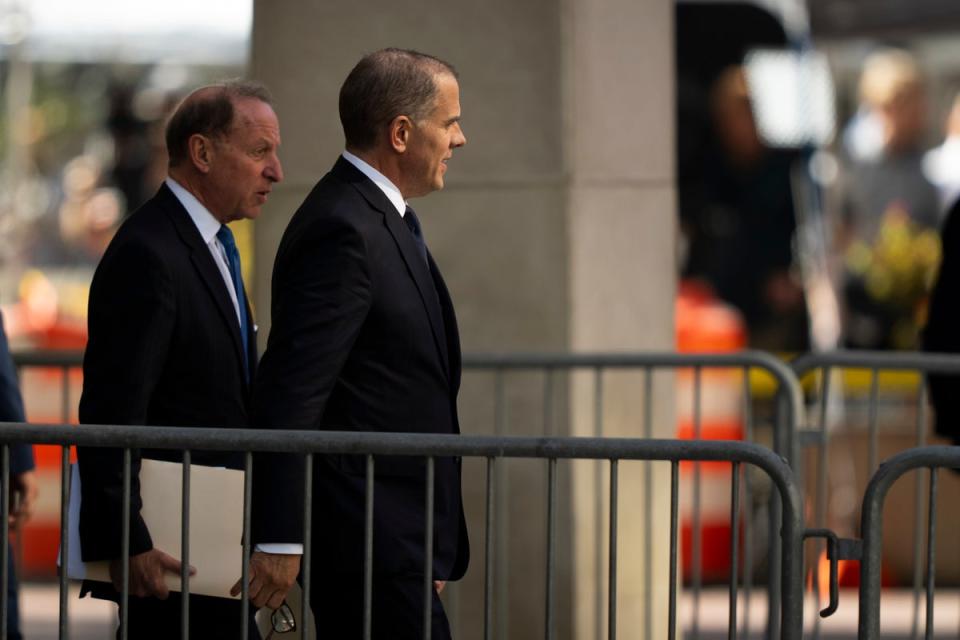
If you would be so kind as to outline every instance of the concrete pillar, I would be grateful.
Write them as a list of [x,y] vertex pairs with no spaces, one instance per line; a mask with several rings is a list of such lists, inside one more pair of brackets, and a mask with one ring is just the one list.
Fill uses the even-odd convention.
[[[673,345],[675,211],[673,93],[673,4],[671,0],[496,0],[464,3],[255,0],[251,76],[266,82],[274,93],[283,139],[282,156],[286,177],[255,229],[257,268],[254,284],[262,342],[268,330],[270,271],[278,240],[290,216],[317,179],[331,167],[342,146],[336,96],[343,78],[363,53],[386,46],[412,47],[446,59],[459,69],[466,146],[453,155],[444,190],[414,202],[431,249],[441,267],[455,302],[465,352],[502,351],[671,350]],[[605,629],[607,481],[610,463],[559,464],[557,638],[592,638]],[[495,583],[507,596],[496,602],[497,628],[515,638],[542,637],[544,624],[545,462],[517,461],[502,465],[499,550]],[[643,611],[643,464],[621,465],[619,638],[639,638],[649,618],[654,638],[664,636],[666,626],[669,468],[654,468],[654,616]],[[552,435],[595,435],[592,375],[556,376],[552,411],[542,409],[544,379],[534,373],[509,376],[506,392],[507,434],[542,435],[547,414]],[[482,638],[484,462],[468,463],[465,487],[474,558],[466,580],[451,594],[450,606],[459,638]],[[645,401],[639,374],[610,374],[605,377],[602,435],[639,436]],[[493,382],[489,375],[469,374],[461,395],[461,419],[466,433],[494,433]],[[673,435],[671,379],[656,377],[655,396],[669,399],[654,405],[654,436]]]

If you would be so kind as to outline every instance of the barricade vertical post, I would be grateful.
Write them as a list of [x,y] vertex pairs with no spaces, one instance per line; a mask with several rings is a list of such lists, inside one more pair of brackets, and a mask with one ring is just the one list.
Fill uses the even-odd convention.
[[618,460],[612,459],[610,463],[610,490],[609,555],[608,570],[609,574],[608,617],[608,634],[609,640],[616,640],[617,573],[617,527],[618,505]]
[[242,541],[241,592],[241,640],[247,640],[249,633],[249,567],[251,551],[251,528],[253,457],[252,451],[246,451],[244,464],[243,509]]
[[[497,488],[495,505],[496,513],[496,536],[497,544],[495,548],[496,573],[496,598],[497,624],[495,636],[502,640],[506,638],[509,618],[509,571],[510,567],[509,556],[510,549],[509,540],[509,514],[508,469],[505,463],[496,466],[497,472],[494,479]],[[498,367],[494,370],[495,400],[494,433],[498,438],[507,434],[507,411],[505,389],[505,371],[503,367]]]
[[679,462],[673,461],[671,465],[671,494],[670,537],[669,584],[668,640],[676,640],[677,612],[677,574],[678,564],[677,560],[678,550],[678,523],[679,481]]
[[728,639],[736,640],[737,630],[737,602],[739,547],[738,543],[739,531],[739,514],[740,462],[733,462],[731,473],[731,540],[730,544],[731,564],[731,570],[729,590],[729,610]]
[[62,376],[61,399],[61,419],[63,423],[69,423],[70,419],[70,400],[69,365],[63,365],[61,369]]
[[[817,451],[816,501],[815,509],[815,526],[822,529],[826,527],[827,481],[828,453],[828,434],[827,413],[831,388],[831,367],[826,367],[822,370],[821,377],[822,381],[820,394],[819,429],[820,436]],[[825,542],[823,548],[819,543],[815,547],[817,551],[813,567],[813,589],[815,606],[819,607],[821,598],[820,579],[820,566],[819,557],[825,547]],[[821,623],[819,614],[813,619],[813,640],[819,640]]]
[[59,600],[58,634],[59,640],[66,640],[69,634],[68,615],[68,572],[70,551],[68,534],[70,529],[69,508],[69,499],[71,488],[70,446],[61,446],[61,514],[60,551]]
[[492,628],[492,616],[494,557],[495,549],[492,538],[494,530],[495,485],[494,480],[496,458],[488,455],[487,460],[486,493],[485,529],[485,555],[484,598],[484,640],[491,640]]
[[312,509],[314,453],[308,453],[305,458],[304,473],[304,521],[302,567],[302,595],[301,610],[298,614],[303,622],[302,640],[308,640],[313,629],[307,624],[311,593],[312,545]]
[[[913,568],[913,611],[911,629],[911,639],[917,638],[919,633],[920,601],[922,577],[921,548],[923,497],[923,490],[921,473],[917,473],[915,479],[915,508],[913,534],[914,547]],[[916,430],[916,446],[921,448],[925,443],[926,427],[927,423],[926,418],[926,374],[921,374],[920,386],[918,390],[918,400]]]
[[131,451],[129,447],[123,448],[122,511],[121,536],[121,587],[120,622],[121,640],[128,640],[130,552],[130,526],[131,504]]
[[181,598],[181,636],[183,640],[189,640],[189,612],[190,590],[189,579],[190,557],[189,532],[190,528],[190,506],[191,452],[187,450],[182,453],[182,486],[181,509],[181,587],[182,591]]
[[433,534],[434,520],[434,486],[435,478],[434,457],[427,457],[426,464],[425,493],[425,515],[424,566],[424,598],[423,621],[424,625],[423,640],[430,640],[431,636],[433,573],[433,546],[434,538]]
[[553,640],[555,617],[554,613],[555,597],[554,575],[555,571],[556,529],[556,472],[557,462],[556,458],[548,458],[548,465],[547,527],[546,570],[545,636],[547,640]]
[[[644,571],[644,640],[652,640],[653,636],[653,586],[652,582],[653,568],[653,487],[652,462],[646,461],[644,465]],[[650,440],[653,436],[653,380],[651,367],[644,367],[644,404],[643,437]]]
[[928,518],[927,561],[927,588],[926,611],[926,640],[933,640],[934,612],[935,559],[936,511],[936,503],[938,472],[938,468],[930,468],[930,480]]
[[[594,479],[595,489],[594,501],[595,519],[595,538],[598,542],[594,546],[594,552],[595,582],[598,586],[603,583],[603,570],[604,566],[602,545],[598,543],[602,538],[604,525],[603,512],[603,479],[604,473],[602,461],[594,461],[595,475]],[[603,369],[599,367],[594,367],[594,437],[602,437],[603,433]],[[595,591],[595,624],[594,637],[599,638],[603,637],[603,617],[600,613],[603,609],[604,592],[598,587]]]
[[[692,620],[690,636],[694,640],[699,640],[699,620],[702,571],[701,548],[702,539],[701,506],[701,469],[699,461],[694,461],[692,486],[693,494],[691,546],[691,578],[693,595],[692,608]],[[693,404],[693,438],[696,442],[701,440],[702,432],[702,415],[701,411],[702,389],[702,371],[699,365],[694,367]]]
[[[749,640],[750,626],[750,611],[753,581],[753,558],[752,519],[748,517],[744,521],[744,565],[743,576],[745,601],[742,619],[743,636]],[[753,420],[752,399],[749,375],[749,367],[744,366],[743,374],[743,409],[745,436],[747,442],[753,442]],[[752,480],[748,469],[744,471],[744,501],[749,511],[752,507]]]
[[374,487],[375,483],[374,468],[374,455],[368,455],[366,461],[366,487],[365,510],[365,538],[364,561],[364,640],[371,640],[372,634],[372,592],[373,570],[373,529],[374,507]]
[[878,411],[879,389],[879,370],[877,366],[870,369],[871,374],[870,391],[868,410],[868,473],[872,474],[876,470],[878,462]]

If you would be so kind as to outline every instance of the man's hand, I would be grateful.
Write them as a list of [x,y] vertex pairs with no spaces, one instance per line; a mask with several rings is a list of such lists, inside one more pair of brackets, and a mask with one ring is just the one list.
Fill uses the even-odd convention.
[[8,518],[10,527],[15,530],[20,529],[32,516],[38,492],[36,477],[34,471],[28,471],[11,475],[11,485],[14,492],[11,496],[10,511]]
[[437,594],[442,594],[446,584],[446,581],[434,581],[434,587]]
[[[129,593],[134,596],[141,597],[153,596],[163,600],[167,599],[169,595],[169,590],[165,582],[165,574],[170,573],[179,576],[181,572],[181,562],[157,548],[130,557],[129,582]],[[110,562],[110,575],[114,587],[119,593],[122,589],[122,559],[115,559]],[[196,569],[191,566],[189,574],[192,576],[196,574]]]
[[[269,606],[272,610],[279,608],[283,603],[299,572],[301,556],[294,554],[276,554],[256,551],[251,554],[249,572],[249,598],[255,607]],[[233,587],[230,592],[233,597],[242,592],[242,577]]]

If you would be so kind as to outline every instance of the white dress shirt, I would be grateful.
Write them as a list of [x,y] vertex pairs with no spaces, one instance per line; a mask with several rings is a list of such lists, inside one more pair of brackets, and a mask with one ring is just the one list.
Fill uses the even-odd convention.
[[348,151],[344,150],[341,156],[349,162],[368,177],[386,196],[394,206],[402,218],[405,213],[407,205],[398,187],[395,185],[385,176],[366,162]]
[[220,229],[221,224],[194,195],[170,177],[166,177],[165,183],[186,210],[208,248],[220,272],[236,313],[239,326],[241,322],[240,309],[225,249],[216,235]]

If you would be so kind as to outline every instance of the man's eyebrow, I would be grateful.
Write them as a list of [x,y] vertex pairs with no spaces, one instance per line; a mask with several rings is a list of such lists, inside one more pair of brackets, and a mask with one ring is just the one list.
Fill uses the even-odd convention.
[[461,116],[457,115],[447,120],[444,124],[448,126],[458,122],[461,120]]

